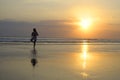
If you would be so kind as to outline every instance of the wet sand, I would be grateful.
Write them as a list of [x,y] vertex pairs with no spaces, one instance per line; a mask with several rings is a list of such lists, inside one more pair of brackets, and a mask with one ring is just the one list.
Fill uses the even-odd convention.
[[37,45],[35,50],[32,48],[32,44],[26,43],[19,43],[21,44],[13,43],[0,43],[0,80],[120,80],[120,75],[119,77],[120,71],[119,73],[120,65],[119,63],[120,59],[120,45],[88,45],[85,43],[86,44],[74,45],[63,45],[51,44],[53,45],[45,44],[47,45],[41,44]]

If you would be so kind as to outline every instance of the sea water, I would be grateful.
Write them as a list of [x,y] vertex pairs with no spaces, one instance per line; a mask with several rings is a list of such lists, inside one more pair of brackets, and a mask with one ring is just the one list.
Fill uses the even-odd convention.
[[119,72],[120,66],[119,62],[120,60],[120,45],[119,40],[100,40],[96,39],[92,40],[88,39],[82,40],[84,39],[52,39],[38,39],[38,41],[36,47],[37,48],[33,48],[33,44],[29,42],[29,38],[14,38],[10,39],[6,38],[2,39],[3,41],[0,42],[0,80],[120,80]]

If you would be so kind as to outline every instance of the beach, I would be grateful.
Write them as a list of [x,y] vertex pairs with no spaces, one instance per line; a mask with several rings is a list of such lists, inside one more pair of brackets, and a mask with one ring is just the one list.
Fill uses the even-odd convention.
[[0,80],[120,80],[120,0],[70,0],[66,1],[62,0],[0,0]]
[[22,42],[22,43],[15,42],[3,43],[1,41],[0,46],[0,80],[120,80],[120,75],[119,77],[120,71],[119,72],[120,67],[120,63],[119,65],[120,57],[120,44],[113,44],[115,43],[109,44],[90,44],[83,42],[85,43],[77,44],[55,44],[57,43],[51,44],[50,43],[44,44],[37,44],[35,49],[33,48],[32,43],[26,43]]

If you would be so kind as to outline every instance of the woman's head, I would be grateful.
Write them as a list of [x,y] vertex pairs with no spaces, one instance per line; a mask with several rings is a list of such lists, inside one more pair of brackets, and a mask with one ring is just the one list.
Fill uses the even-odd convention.
[[36,28],[33,28],[33,31],[36,32]]

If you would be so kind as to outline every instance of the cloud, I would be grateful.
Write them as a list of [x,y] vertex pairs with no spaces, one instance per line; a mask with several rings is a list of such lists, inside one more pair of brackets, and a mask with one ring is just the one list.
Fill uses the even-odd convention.
[[[3,36],[15,36],[20,37],[21,35],[21,37],[25,36],[26,37],[30,37],[30,35],[32,31],[33,28],[35,27],[39,33],[39,37],[44,37],[49,38],[53,37],[54,38],[81,38],[83,36],[81,31],[77,30],[76,26],[71,24],[69,24],[73,22],[70,20],[45,20],[38,22],[22,22],[18,21],[6,20],[1,20],[0,23],[0,37]],[[104,26],[100,25],[99,24],[100,28],[99,30],[96,26],[96,30],[94,30],[90,33],[88,33],[88,36],[84,36],[84,37],[89,38],[97,38],[114,39],[119,39],[120,32],[119,27],[120,27],[118,23],[118,26],[114,24],[115,25],[111,24],[108,24]]]
[[22,22],[12,21],[0,21],[0,36],[30,36],[31,33],[33,28],[36,27],[40,34],[40,37],[66,37],[64,36],[69,37],[72,31],[73,31],[73,27],[69,25],[63,23],[65,23],[65,22],[69,23],[71,21],[67,20],[44,20],[46,21],[42,21],[35,23]]

